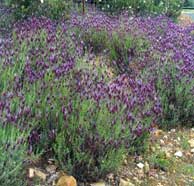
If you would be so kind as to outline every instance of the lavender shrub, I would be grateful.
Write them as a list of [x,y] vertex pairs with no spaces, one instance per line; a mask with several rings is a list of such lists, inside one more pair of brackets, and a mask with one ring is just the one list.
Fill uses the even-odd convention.
[[123,155],[129,152],[136,152],[142,150],[142,145],[152,126],[156,120],[156,116],[161,112],[159,100],[157,98],[153,81],[149,82],[123,74],[108,82],[98,73],[97,69],[77,68],[77,63],[82,58],[83,52],[82,42],[79,41],[69,25],[57,25],[53,22],[44,18],[40,19],[32,18],[24,22],[16,25],[12,39],[1,43],[0,50],[0,76],[1,80],[0,89],[0,114],[1,126],[6,126],[13,125],[19,129],[26,130],[30,132],[28,139],[28,151],[29,153],[42,151],[55,157],[61,167],[65,167],[69,173],[74,175],[77,179],[82,181],[89,180],[95,180],[103,176],[110,171],[115,171],[122,162]]
[[[85,37],[82,38],[85,45],[90,44],[91,48],[95,48],[95,43],[90,41],[94,38],[90,35],[94,35],[96,40],[97,33],[102,32],[106,31],[110,38],[107,42],[109,47],[106,48],[106,54],[110,55],[111,66],[115,68],[118,73],[128,73],[131,77],[140,75],[143,79],[148,78],[148,81],[154,81],[159,97],[164,96],[165,92],[161,91],[159,84],[172,93],[168,94],[175,94],[174,92],[180,91],[182,95],[180,95],[175,99],[173,99],[175,103],[171,104],[171,100],[161,98],[164,102],[162,103],[163,113],[161,120],[166,121],[160,123],[166,123],[165,126],[173,126],[181,123],[185,126],[185,123],[190,123],[193,125],[192,115],[193,105],[193,98],[194,60],[194,48],[193,25],[184,28],[176,24],[171,20],[164,16],[141,18],[143,17],[136,17],[129,19],[128,13],[124,13],[122,16],[111,19],[105,15],[101,15],[98,20],[97,14],[87,14],[82,20],[78,17],[72,17],[71,24],[83,30],[84,35],[89,33],[89,39],[85,40]],[[177,78],[174,79],[175,83],[180,88],[173,88],[173,84],[159,83],[161,74],[160,70],[162,70],[162,80],[168,76],[168,79],[172,79],[170,71],[166,72],[165,71],[167,65],[171,70],[172,64],[176,69],[174,76]],[[173,104],[174,111],[165,108],[165,105],[172,106]],[[173,113],[173,115],[166,117],[167,113]],[[179,89],[187,90],[186,92],[178,90]],[[79,33],[82,36],[82,31]],[[185,99],[186,96],[189,99]]]

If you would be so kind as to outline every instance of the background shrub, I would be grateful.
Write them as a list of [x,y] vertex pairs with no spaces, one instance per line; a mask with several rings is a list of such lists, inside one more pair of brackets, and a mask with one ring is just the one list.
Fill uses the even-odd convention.
[[132,13],[139,14],[164,14],[171,17],[177,17],[180,13],[183,3],[183,1],[177,0],[143,0],[145,1],[139,0],[114,0],[116,1],[108,0],[103,0],[99,2],[99,7],[103,10],[113,13],[116,12],[120,12],[124,10],[128,10]]
[[14,15],[16,20],[24,18],[26,18],[33,15],[44,16],[48,17],[52,19],[63,19],[68,17],[69,12],[71,8],[71,1],[63,0],[44,0],[42,4],[40,0],[22,0],[24,1],[18,0],[9,0],[9,1],[5,3],[13,8],[14,8]]
[[186,7],[193,7],[194,5],[194,1],[192,0],[185,0],[184,5]]

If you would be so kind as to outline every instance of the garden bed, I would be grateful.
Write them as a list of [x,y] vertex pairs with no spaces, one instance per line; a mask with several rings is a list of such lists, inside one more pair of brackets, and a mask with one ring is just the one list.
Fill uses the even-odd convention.
[[[175,23],[169,18],[165,16],[143,17],[130,16],[126,13],[112,17],[100,12],[89,12],[84,15],[72,14],[69,20],[56,21],[45,17],[38,17],[34,16],[18,22],[10,27],[10,34],[0,41],[0,150],[0,172],[4,172],[0,179],[0,185],[33,186],[38,184],[64,186],[64,179],[70,179],[74,185],[77,179],[78,185],[84,185],[102,180],[101,184],[120,185],[176,185],[193,184],[193,138],[194,92],[194,24],[191,23],[183,27]],[[180,170],[180,164],[185,168]]]

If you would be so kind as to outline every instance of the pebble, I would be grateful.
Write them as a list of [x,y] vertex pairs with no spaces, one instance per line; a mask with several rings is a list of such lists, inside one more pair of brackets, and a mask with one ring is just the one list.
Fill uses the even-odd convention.
[[171,129],[170,131],[172,132],[176,132],[176,129]]
[[191,148],[191,153],[194,153],[194,147],[192,150]]
[[137,164],[137,167],[141,169],[145,168],[144,167],[144,164],[140,162],[140,163]]
[[194,146],[194,139],[191,139],[187,142],[189,143],[191,148],[193,148]]
[[76,180],[73,176],[69,176],[65,175],[61,177],[60,177],[56,185],[57,186],[77,186],[77,184]]
[[150,167],[148,163],[149,162],[145,162],[144,171],[146,173],[148,173],[150,169]]
[[123,163],[124,165],[128,165],[128,162],[126,158]]
[[180,151],[177,151],[174,155],[177,157],[182,157],[183,155],[184,154]]
[[166,158],[170,158],[171,156],[171,154],[167,151],[165,151]]
[[144,177],[144,173],[143,169],[139,169],[138,171],[137,169],[137,174],[139,179],[145,178]]
[[166,135],[163,136],[164,139],[168,139],[168,136]]
[[160,143],[161,145],[165,145],[164,139],[163,141],[161,138]]
[[121,178],[120,181],[119,186],[136,186],[134,184],[129,181],[127,181]]
[[89,185],[91,186],[106,186],[106,183],[104,182],[96,182],[98,183],[93,183]]

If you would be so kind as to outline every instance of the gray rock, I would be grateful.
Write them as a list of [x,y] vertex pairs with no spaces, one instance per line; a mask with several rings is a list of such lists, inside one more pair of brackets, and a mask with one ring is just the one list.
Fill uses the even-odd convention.
[[184,154],[180,151],[177,151],[174,155],[177,157],[182,157],[183,155]]

